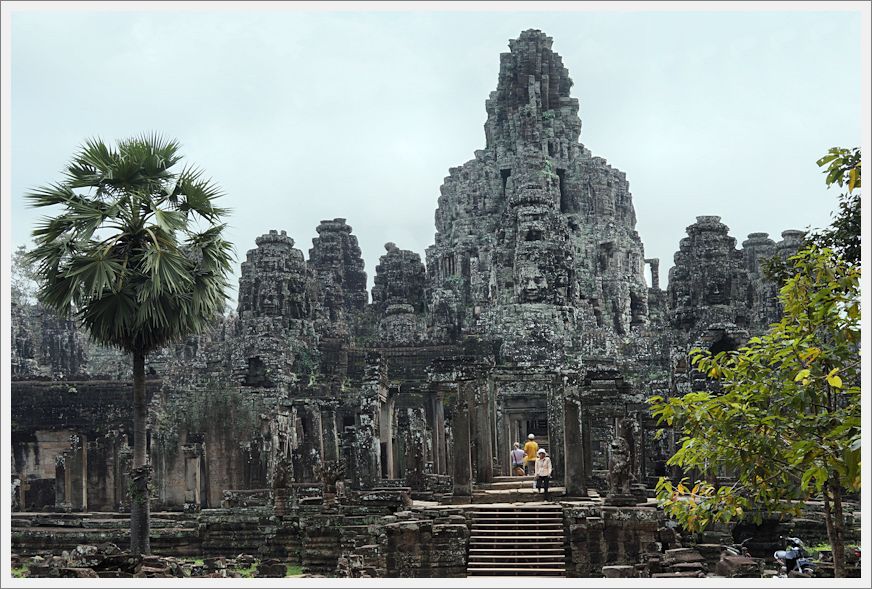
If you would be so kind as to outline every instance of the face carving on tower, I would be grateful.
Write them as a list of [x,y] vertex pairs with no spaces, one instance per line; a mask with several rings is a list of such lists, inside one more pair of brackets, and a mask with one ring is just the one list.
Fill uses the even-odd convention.
[[518,270],[518,303],[525,303],[545,302],[548,295],[548,290],[549,286],[547,278],[536,263],[526,262]]

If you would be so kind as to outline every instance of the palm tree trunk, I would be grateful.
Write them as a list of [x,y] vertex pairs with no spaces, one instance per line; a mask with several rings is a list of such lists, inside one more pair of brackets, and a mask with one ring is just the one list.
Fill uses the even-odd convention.
[[131,475],[131,524],[130,528],[131,548],[131,554],[150,554],[150,524],[149,491],[150,467],[147,458],[146,421],[147,403],[145,381],[145,354],[137,350],[133,355],[133,385],[134,407],[133,425],[134,435],[133,464]]

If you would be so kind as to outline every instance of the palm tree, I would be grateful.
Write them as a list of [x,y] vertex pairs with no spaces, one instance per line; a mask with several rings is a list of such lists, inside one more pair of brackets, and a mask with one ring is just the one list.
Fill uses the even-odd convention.
[[131,551],[135,554],[149,554],[149,490],[150,466],[146,449],[145,358],[151,352],[201,330],[222,312],[232,257],[232,246],[222,238],[221,216],[229,212],[212,204],[222,191],[198,169],[186,166],[179,171],[170,170],[180,162],[179,143],[156,135],[144,135],[108,145],[98,139],[87,140],[66,168],[62,182],[40,187],[25,195],[33,207],[62,207],[58,215],[43,218],[32,234],[36,247],[27,255],[39,278],[38,299],[64,316],[75,315],[94,341],[119,348],[132,355],[134,452],[131,476]]

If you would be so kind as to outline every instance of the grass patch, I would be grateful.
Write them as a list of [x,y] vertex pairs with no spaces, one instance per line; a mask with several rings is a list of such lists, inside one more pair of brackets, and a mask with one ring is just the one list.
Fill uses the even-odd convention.
[[252,578],[256,570],[256,565],[252,565],[245,568],[239,568],[235,571],[243,578]]
[[22,565],[22,566],[11,569],[11,573],[13,578],[27,578],[28,568],[26,565]]
[[292,565],[288,564],[286,570],[286,577],[297,576],[302,575],[303,573],[302,567],[298,565]]

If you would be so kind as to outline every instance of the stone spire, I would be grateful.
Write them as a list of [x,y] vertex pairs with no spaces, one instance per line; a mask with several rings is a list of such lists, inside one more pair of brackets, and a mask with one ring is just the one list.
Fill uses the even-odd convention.
[[[451,170],[442,187],[436,217],[435,243],[427,250],[429,309],[445,308],[445,320],[432,322],[435,340],[459,329],[464,333],[478,332],[522,346],[533,340],[526,336],[525,325],[556,323],[567,327],[561,334],[545,334],[550,346],[564,348],[581,327],[605,330],[607,337],[593,337],[598,343],[648,325],[648,294],[644,276],[644,250],[635,226],[636,217],[626,176],[578,143],[581,128],[578,100],[569,96],[572,82],[560,56],[551,49],[552,40],[539,30],[527,30],[509,44],[510,52],[502,54],[497,87],[487,101],[486,148],[475,152],[475,159]],[[531,361],[540,353],[523,356]]]
[[307,318],[311,311],[310,306],[307,270],[302,252],[294,247],[294,240],[283,231],[272,230],[256,239],[257,248],[248,251],[246,261],[241,264],[241,274],[239,284],[239,296],[238,313],[241,319],[257,317],[282,317],[288,319],[300,319]]
[[488,117],[485,127],[487,147],[497,149],[497,158],[520,151],[521,145],[532,145],[539,148],[546,147],[550,155],[556,155],[578,142],[581,126],[578,114],[578,101],[569,95],[572,82],[560,56],[551,50],[552,39],[540,31],[532,29],[521,33],[519,38],[509,42],[510,52],[501,54],[500,70],[497,88],[486,103]]
[[348,333],[347,321],[349,313],[363,312],[368,300],[364,263],[358,241],[344,218],[337,218],[330,220],[322,220],[316,229],[319,236],[313,239],[313,246],[309,251],[309,265],[319,286],[318,292],[317,321],[319,333],[331,337],[346,337]]

